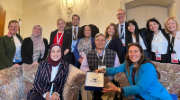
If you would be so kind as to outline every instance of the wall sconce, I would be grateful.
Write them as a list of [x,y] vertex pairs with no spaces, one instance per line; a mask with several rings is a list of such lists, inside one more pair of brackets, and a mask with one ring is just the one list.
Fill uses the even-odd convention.
[[73,9],[75,4],[75,0],[62,0],[62,5],[66,11],[68,15],[68,21],[71,21],[71,14],[73,13]]

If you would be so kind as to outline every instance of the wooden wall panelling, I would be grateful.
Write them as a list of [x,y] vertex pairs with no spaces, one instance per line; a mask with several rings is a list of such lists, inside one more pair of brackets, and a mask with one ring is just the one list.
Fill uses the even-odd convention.
[[6,11],[5,12],[0,4],[0,36],[3,36],[4,34],[4,29],[5,23]]

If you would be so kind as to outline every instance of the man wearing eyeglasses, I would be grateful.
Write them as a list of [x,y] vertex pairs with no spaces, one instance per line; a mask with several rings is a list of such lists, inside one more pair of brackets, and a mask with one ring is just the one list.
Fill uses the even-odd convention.
[[125,52],[126,54],[125,46],[126,45],[125,42],[126,37],[125,39],[126,35],[126,31],[127,23],[125,21],[125,15],[126,17],[125,12],[123,9],[118,9],[116,13],[116,18],[118,19],[119,23],[117,24],[116,25],[118,29],[119,37],[121,39],[123,46],[123,50],[124,54],[123,52],[124,56],[123,54],[124,57],[123,62],[120,63],[123,63],[125,59]]
[[[95,37],[95,42],[96,48],[85,55],[82,61],[82,63],[80,69],[81,70],[85,73],[88,71],[93,71],[98,69],[99,68],[104,68],[117,67],[119,64],[120,66],[119,59],[116,52],[112,50],[108,49],[105,49],[106,39],[106,37],[101,33],[97,33]],[[110,95],[113,97],[112,100],[113,100],[115,98],[112,95],[116,96],[114,95],[116,94],[107,94],[105,97],[103,93],[98,91],[94,91],[94,95],[92,95],[92,91],[85,91],[83,85],[81,91],[82,99],[83,100],[107,100],[107,97],[108,99],[108,95]],[[104,83],[106,87],[106,84],[113,80],[113,76],[109,76],[111,77],[104,77]],[[110,100],[112,99],[109,99],[108,100]]]

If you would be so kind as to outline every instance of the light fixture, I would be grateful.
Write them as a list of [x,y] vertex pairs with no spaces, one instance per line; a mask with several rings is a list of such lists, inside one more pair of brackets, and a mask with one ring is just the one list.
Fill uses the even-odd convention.
[[71,19],[71,15],[73,12],[73,10],[76,0],[62,0],[62,5],[63,7],[66,11],[68,15],[68,21],[72,20]]

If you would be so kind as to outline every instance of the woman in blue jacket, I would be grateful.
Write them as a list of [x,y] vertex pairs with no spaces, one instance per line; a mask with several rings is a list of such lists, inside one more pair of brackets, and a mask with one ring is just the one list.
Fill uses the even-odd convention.
[[125,97],[132,95],[135,95],[135,99],[138,100],[161,100],[172,100],[171,96],[170,95],[160,82],[158,80],[158,76],[156,72],[157,72],[155,66],[146,58],[143,50],[139,43],[132,43],[128,45],[128,51],[126,55],[126,61],[118,67],[113,68],[99,69],[95,71],[98,72],[104,72],[106,76],[114,75],[120,72],[125,72],[127,77],[130,84],[130,86],[120,88],[113,85],[112,86],[111,84],[109,89],[104,88],[102,92],[117,92],[123,93]]
[[73,53],[75,57],[76,61],[75,65],[79,68],[81,63],[82,63],[82,62],[84,55],[93,49],[95,49],[94,37],[93,39],[91,36],[91,30],[90,26],[86,25],[88,26],[85,26],[84,31],[84,36],[86,37],[79,39],[78,40],[74,49],[74,52]]

